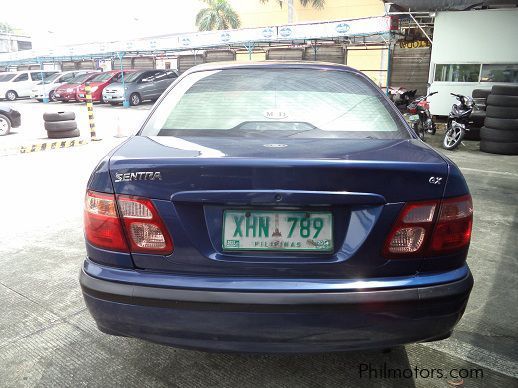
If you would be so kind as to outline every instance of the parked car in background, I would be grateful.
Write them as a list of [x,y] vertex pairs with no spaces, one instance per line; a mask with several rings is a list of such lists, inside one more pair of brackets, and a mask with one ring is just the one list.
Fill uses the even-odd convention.
[[0,136],[6,135],[10,133],[11,128],[15,128],[21,126],[21,114],[8,105],[4,104],[0,104]]
[[124,85],[120,82],[113,83],[104,89],[103,94],[104,101],[115,105],[123,102],[125,98],[129,101],[130,105],[134,106],[138,105],[145,100],[156,100],[178,76],[177,72],[170,70],[144,70],[135,72],[124,78]]
[[34,85],[53,74],[58,73],[57,71],[46,71],[34,70],[32,71],[24,71],[16,72],[15,76],[4,82],[0,82],[0,97],[12,101],[24,97],[30,97]]
[[61,85],[70,81],[78,75],[84,74],[88,72],[88,70],[76,70],[74,71],[69,71],[58,73],[53,74],[36,84],[32,89],[30,97],[39,101],[42,102],[44,98],[48,98],[51,101],[57,101],[55,97],[55,89]]
[[[100,73],[88,81],[91,87],[92,101],[97,102],[104,102],[102,99],[102,93],[105,87],[108,85],[121,80],[122,73],[119,69],[119,71],[109,71]],[[86,100],[85,94],[85,85],[84,83],[79,86],[77,94],[77,100],[83,102]],[[134,72],[132,71],[124,71],[125,76]]]
[[54,92],[54,97],[57,101],[61,101],[66,103],[72,101],[78,101],[77,93],[79,88],[83,83],[87,82],[98,75],[100,72],[91,70],[87,73],[81,74],[77,76],[68,82],[57,87]]

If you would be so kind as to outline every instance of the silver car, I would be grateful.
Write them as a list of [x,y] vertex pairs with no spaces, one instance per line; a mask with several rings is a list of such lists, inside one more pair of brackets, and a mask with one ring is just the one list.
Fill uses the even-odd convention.
[[120,82],[116,82],[109,85],[103,90],[103,100],[114,105],[121,103],[126,98],[132,106],[138,105],[145,100],[156,100],[179,75],[173,70],[146,70],[144,71],[137,71],[130,74],[124,79],[124,85]]

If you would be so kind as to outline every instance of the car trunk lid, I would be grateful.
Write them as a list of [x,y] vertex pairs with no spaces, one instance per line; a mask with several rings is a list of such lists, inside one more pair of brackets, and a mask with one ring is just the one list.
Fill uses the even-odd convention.
[[[431,183],[431,178],[445,183],[448,172],[447,164],[439,155],[418,140],[376,140],[372,139],[344,140],[340,139],[318,140],[318,147],[313,139],[284,139],[270,142],[264,139],[143,137],[138,135],[120,147],[110,160],[110,172],[116,193],[152,198],[175,243],[175,251],[167,258],[155,255],[132,254],[137,268],[179,272],[234,275],[328,277],[333,276],[353,277],[358,275],[374,277],[389,274],[406,275],[418,271],[418,261],[408,260],[403,264],[381,257],[381,251],[384,239],[405,202],[442,198],[444,184]],[[242,215],[261,216],[258,212],[271,212],[271,229],[274,230],[275,213],[288,215],[309,214],[305,217],[330,217],[332,221],[332,249],[318,251],[280,250],[262,249],[257,251],[230,249],[225,240],[224,225],[228,211],[231,219],[239,220]]]

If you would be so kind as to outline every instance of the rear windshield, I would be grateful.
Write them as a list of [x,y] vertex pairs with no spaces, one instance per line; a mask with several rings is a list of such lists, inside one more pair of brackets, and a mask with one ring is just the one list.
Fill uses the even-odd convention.
[[195,72],[182,79],[168,94],[154,112],[141,132],[144,136],[232,136],[251,137],[258,136],[302,138],[377,138],[390,139],[411,137],[380,91],[360,75],[345,71],[306,69],[252,69],[248,68]]

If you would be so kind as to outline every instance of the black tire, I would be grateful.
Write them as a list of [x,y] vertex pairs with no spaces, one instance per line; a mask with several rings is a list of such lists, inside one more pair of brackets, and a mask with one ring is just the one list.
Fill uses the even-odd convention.
[[74,112],[60,112],[54,113],[45,113],[43,114],[43,118],[45,122],[59,122],[64,121],[75,120],[76,117]]
[[518,108],[518,96],[514,96],[494,95],[490,95],[487,99],[487,105],[490,105],[504,107],[513,107]]
[[77,129],[77,123],[73,120],[69,120],[71,121],[51,122],[45,122],[44,125],[46,130],[50,132],[63,131],[68,131]]
[[9,134],[12,126],[11,125],[11,120],[6,116],[2,114],[0,114],[0,136],[3,136]]
[[73,129],[75,130],[57,131],[49,131],[47,132],[48,136],[48,138],[53,139],[77,137],[80,135],[80,131],[77,129]]
[[141,96],[137,93],[132,93],[130,96],[129,101],[131,106],[139,106],[142,101]]
[[487,98],[490,94],[491,93],[491,89],[474,89],[472,93],[472,98]]
[[495,142],[518,142],[518,130],[507,130],[497,129],[482,127],[480,131],[482,139]]
[[466,131],[464,135],[464,140],[466,140],[479,141],[481,138],[480,132],[481,128],[471,127],[470,126],[469,131]]
[[496,95],[514,96],[518,96],[518,86],[506,85],[494,85],[491,90],[491,94]]
[[420,122],[415,122],[412,127],[414,131],[418,136],[420,139],[424,141],[425,139],[424,130],[422,126],[421,124],[420,126]]
[[484,111],[473,111],[470,116],[470,120],[473,120],[473,127],[481,127],[484,125],[484,121],[486,117],[486,112]]
[[457,127],[452,127],[451,123],[449,123],[446,131],[444,136],[442,145],[444,149],[449,150],[453,150],[457,148],[461,143],[464,138],[465,134],[465,129]]
[[486,109],[486,115],[487,117],[504,119],[518,119],[518,108],[512,107],[507,107],[493,106],[489,105]]
[[17,93],[15,91],[11,90],[10,90],[6,92],[5,97],[8,101],[13,101],[17,99],[18,97]]
[[50,91],[49,94],[49,101],[54,102],[58,101],[57,100],[57,97],[56,99],[54,91]]
[[486,117],[484,124],[486,128],[487,127],[495,129],[502,129],[507,130],[518,129],[518,119],[502,119],[496,118]]
[[481,140],[480,145],[480,150],[484,152],[492,153],[496,154],[513,155],[518,155],[518,142],[510,142],[506,143],[502,142],[497,142],[485,140]]

